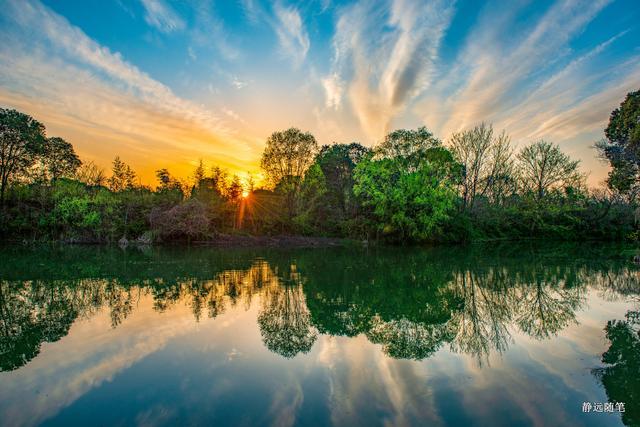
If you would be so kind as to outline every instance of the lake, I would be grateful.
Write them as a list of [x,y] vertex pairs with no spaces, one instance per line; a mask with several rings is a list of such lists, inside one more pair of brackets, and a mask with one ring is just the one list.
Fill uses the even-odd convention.
[[640,284],[639,269],[633,262],[635,247],[594,243],[580,245],[496,243],[457,247],[338,248],[281,250],[202,248],[0,247],[0,424],[7,426],[60,425],[237,425],[241,426],[338,425],[344,426],[407,425],[563,425],[616,426],[640,424]]

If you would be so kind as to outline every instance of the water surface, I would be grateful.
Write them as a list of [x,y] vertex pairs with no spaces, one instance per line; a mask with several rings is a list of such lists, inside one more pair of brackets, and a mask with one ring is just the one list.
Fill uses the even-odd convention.
[[[44,248],[0,248],[0,424],[9,426],[56,425],[367,425],[638,425],[640,421],[640,343],[638,318],[640,286],[633,248],[614,245],[534,245],[497,244],[467,247],[281,250],[188,248],[128,248],[66,247]],[[625,413],[582,412],[585,403],[625,402]]]

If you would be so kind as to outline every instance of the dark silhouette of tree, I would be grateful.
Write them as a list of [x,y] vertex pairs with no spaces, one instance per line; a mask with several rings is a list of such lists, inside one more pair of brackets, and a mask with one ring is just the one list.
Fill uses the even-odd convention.
[[370,149],[357,143],[349,144],[336,144],[328,146],[323,146],[316,158],[315,163],[318,164],[325,178],[327,193],[325,200],[331,207],[339,212],[343,218],[349,216],[355,208],[355,202],[353,192],[353,172],[356,166],[366,155],[370,153]]
[[43,125],[26,114],[11,109],[0,109],[0,207],[4,206],[7,188],[15,180],[26,174],[29,168],[33,165],[37,158],[42,152],[45,141],[45,129]]
[[46,139],[41,157],[44,169],[50,180],[54,181],[62,177],[74,177],[78,169],[82,163],[70,143],[59,137],[52,137]]

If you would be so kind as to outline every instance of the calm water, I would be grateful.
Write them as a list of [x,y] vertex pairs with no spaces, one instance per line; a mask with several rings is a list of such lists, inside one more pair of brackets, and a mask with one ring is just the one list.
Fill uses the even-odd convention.
[[[0,425],[346,425],[638,425],[640,421],[640,339],[639,335],[640,277],[632,259],[636,249],[622,246],[576,245],[529,246],[497,244],[458,248],[324,249],[284,251],[183,248],[129,249],[81,247],[40,249],[0,248]],[[583,413],[583,402],[625,402],[625,413]]]

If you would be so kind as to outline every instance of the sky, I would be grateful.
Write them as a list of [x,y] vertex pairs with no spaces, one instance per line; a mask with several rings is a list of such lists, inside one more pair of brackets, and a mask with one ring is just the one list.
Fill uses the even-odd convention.
[[592,145],[601,138],[611,111],[620,104],[628,92],[640,89],[640,4],[637,0],[477,1],[422,1],[402,0],[368,1],[149,0],[0,0],[0,106],[26,112],[46,125],[48,136],[61,136],[73,144],[81,158],[107,168],[117,154],[137,171],[143,184],[154,184],[154,170],[165,167],[177,176],[188,177],[201,158],[207,166],[218,165],[240,175],[259,174],[259,161],[266,140],[272,132],[294,126],[312,133],[320,144],[359,142],[372,147],[393,129],[425,126],[446,142],[451,134],[484,122],[510,135],[516,148],[541,139],[558,143],[564,151],[579,160],[591,186],[598,186],[607,175],[607,166],[596,158]]

